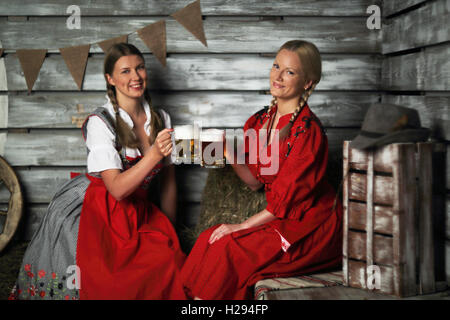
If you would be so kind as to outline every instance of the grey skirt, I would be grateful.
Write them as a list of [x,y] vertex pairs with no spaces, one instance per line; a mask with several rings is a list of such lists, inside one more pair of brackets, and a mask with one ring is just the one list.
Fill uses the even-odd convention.
[[69,300],[79,299],[79,281],[76,264],[76,251],[80,216],[85,194],[90,181],[84,174],[76,177],[64,184],[54,196],[44,216],[25,253],[16,284],[9,299],[36,299],[40,300],[63,299]]

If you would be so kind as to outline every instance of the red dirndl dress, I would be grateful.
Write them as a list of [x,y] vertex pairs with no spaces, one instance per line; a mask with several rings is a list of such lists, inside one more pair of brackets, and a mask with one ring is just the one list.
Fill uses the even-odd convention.
[[[264,168],[268,169],[273,163],[261,160],[257,152],[257,163],[247,165],[256,178],[265,185],[267,208],[277,219],[259,226],[234,232],[223,237],[210,245],[208,241],[216,226],[206,230],[199,237],[184,265],[182,271],[183,285],[188,296],[204,299],[253,299],[253,287],[260,279],[279,277],[288,277],[339,267],[342,261],[342,205],[336,198],[335,190],[326,182],[325,175],[328,158],[328,145],[327,138],[320,122],[306,104],[293,124],[289,137],[279,144],[278,158],[279,166],[276,173],[264,174]],[[258,133],[266,121],[276,113],[276,107],[268,115],[267,108],[258,112],[248,119],[244,127],[244,132],[252,128]],[[246,149],[249,156],[254,151],[264,151],[270,157],[271,147],[251,140]],[[279,130],[288,123],[291,113],[281,117],[277,126]]]
[[[180,271],[185,259],[185,255],[181,250],[176,232],[168,218],[152,203],[148,199],[147,186],[153,175],[157,174],[162,167],[162,162],[152,172],[152,173],[136,191],[125,199],[119,201],[109,194],[101,178],[88,175],[90,182],[85,194],[80,220],[77,245],[76,262],[80,270],[81,287],[79,299],[186,299],[180,277]],[[128,158],[122,159],[125,170],[137,163],[141,157],[134,159]]]

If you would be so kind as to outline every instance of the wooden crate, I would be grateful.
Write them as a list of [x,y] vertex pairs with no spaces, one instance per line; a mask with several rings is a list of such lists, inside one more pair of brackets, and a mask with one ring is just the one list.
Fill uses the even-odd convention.
[[[344,175],[343,196],[344,216],[343,265],[343,281],[346,286],[362,288],[388,294],[404,297],[435,292],[434,256],[432,214],[432,143],[407,143],[391,144],[373,151],[363,151],[349,148],[349,141],[345,141],[343,149]],[[373,271],[379,273],[378,279]]]

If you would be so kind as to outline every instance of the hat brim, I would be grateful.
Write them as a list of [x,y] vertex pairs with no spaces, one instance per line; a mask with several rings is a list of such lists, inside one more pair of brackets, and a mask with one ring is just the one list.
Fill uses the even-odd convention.
[[422,128],[418,129],[407,129],[387,134],[382,136],[378,138],[371,138],[360,134],[353,139],[350,143],[350,147],[356,149],[366,149],[380,147],[389,144],[394,143],[423,142],[427,140],[430,134],[430,130],[426,128]]

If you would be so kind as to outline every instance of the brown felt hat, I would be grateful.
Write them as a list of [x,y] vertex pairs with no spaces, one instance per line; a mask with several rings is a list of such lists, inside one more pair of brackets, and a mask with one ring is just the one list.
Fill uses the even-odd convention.
[[350,144],[350,148],[365,149],[380,147],[392,143],[421,142],[426,141],[430,134],[430,130],[426,128],[421,127],[420,119],[417,110],[393,104],[380,103],[371,105],[366,114],[360,132]]

